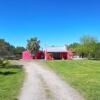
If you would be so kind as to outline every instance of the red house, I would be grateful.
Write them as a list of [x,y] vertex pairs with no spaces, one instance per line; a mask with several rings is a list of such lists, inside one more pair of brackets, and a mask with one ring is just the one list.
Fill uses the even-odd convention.
[[45,51],[44,49],[45,60],[49,60],[58,59],[71,59],[73,55],[74,54],[70,51],[66,49],[68,48],[65,46],[50,46],[46,47]]
[[30,52],[28,50],[23,52],[22,55],[22,59],[43,59],[47,60],[60,59],[72,59],[73,53],[71,51],[67,50],[67,47],[65,46],[50,46],[46,47],[43,51],[38,51],[35,56],[31,56]]

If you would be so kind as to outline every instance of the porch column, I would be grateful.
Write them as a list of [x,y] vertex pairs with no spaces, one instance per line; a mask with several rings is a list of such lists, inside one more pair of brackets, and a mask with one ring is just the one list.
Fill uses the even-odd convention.
[[59,53],[61,54],[61,58],[63,61],[64,57],[63,59],[63,53]]
[[47,50],[44,51],[45,60],[47,60]]

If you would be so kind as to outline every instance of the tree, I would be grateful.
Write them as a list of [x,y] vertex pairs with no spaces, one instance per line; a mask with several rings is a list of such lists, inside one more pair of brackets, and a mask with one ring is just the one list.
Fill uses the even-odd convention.
[[70,44],[68,47],[68,49],[73,50],[71,51],[75,52],[75,55],[79,55],[81,57],[85,56],[84,55],[82,49],[82,47],[80,43],[72,43],[74,44]]
[[94,53],[96,48],[97,40],[97,39],[91,36],[85,35],[86,36],[82,36],[80,39],[81,47],[83,49],[81,49],[84,54],[89,58],[94,57]]
[[18,54],[19,52],[19,54],[23,52],[24,50],[25,52],[25,48],[23,47],[18,46],[18,47],[15,48],[15,54]]
[[15,59],[21,59],[22,57],[22,52],[26,50],[25,49],[24,47],[17,46],[19,47],[16,47],[14,51]]
[[39,41],[36,37],[32,37],[34,38],[29,38],[31,39],[27,40],[27,48],[30,52],[32,56],[35,56],[37,51],[40,49],[40,39]]
[[[80,43],[74,43],[69,45],[69,48],[73,51],[75,51],[75,53],[83,58],[86,57],[91,58],[100,57],[99,51],[100,53],[99,49],[100,51],[100,45],[97,40],[97,39],[91,36],[85,35],[86,36],[82,36],[80,39]],[[98,53],[98,54],[97,55],[97,53]]]
[[97,43],[95,53],[95,57],[96,59],[100,59],[100,43]]
[[87,44],[85,45],[93,43],[97,43],[97,39],[94,37],[87,35],[85,35],[81,37],[80,40],[81,45],[82,44]]
[[0,39],[0,57],[2,58],[14,56],[14,49],[15,47],[11,45],[3,39]]

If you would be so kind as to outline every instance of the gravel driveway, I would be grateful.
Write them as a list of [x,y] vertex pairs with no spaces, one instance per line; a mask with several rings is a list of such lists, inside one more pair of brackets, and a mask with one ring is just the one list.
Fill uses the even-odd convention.
[[21,92],[18,98],[18,100],[84,100],[82,96],[80,96],[80,94],[75,90],[71,87],[69,86],[71,85],[67,84],[56,75],[53,71],[49,70],[41,64],[40,64],[35,61],[20,61],[20,63],[24,65],[25,73],[26,71],[26,76],[23,86],[21,90]]

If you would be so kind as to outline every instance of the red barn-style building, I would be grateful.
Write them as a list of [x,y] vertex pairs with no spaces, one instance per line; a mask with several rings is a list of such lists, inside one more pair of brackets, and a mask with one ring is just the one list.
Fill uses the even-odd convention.
[[74,54],[70,51],[66,49],[68,48],[65,46],[50,46],[46,47],[46,49],[44,51],[45,56],[45,60],[49,60],[58,59],[71,59],[73,55]]
[[67,47],[65,46],[47,46],[44,50],[40,51],[37,52],[35,56],[31,56],[29,51],[28,50],[23,52],[22,55],[22,59],[43,59],[48,60],[61,59],[72,59],[73,55],[72,51],[67,50]]

